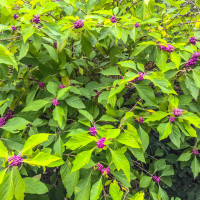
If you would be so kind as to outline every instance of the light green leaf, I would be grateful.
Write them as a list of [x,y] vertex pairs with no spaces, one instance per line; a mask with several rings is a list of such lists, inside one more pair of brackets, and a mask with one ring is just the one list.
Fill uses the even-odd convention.
[[22,110],[22,112],[35,111],[37,111],[42,108],[50,102],[45,100],[39,99],[41,100],[37,100],[30,103]]
[[112,138],[116,138],[120,133],[121,130],[119,129],[109,129],[106,133],[106,138],[108,139]]
[[25,193],[34,194],[44,194],[48,192],[48,189],[44,183],[43,183],[39,180],[33,177],[25,177],[27,178],[23,178],[25,185]]
[[144,200],[144,193],[142,192],[138,192],[132,197],[130,197],[130,200]]
[[49,54],[51,58],[57,62],[58,62],[58,56],[55,50],[52,46],[45,44],[42,45],[45,47]]
[[149,136],[146,132],[146,131],[143,130],[141,126],[139,127],[139,131],[142,143],[143,148],[144,152],[147,148],[149,144]]
[[169,165],[166,165],[166,166],[162,172],[161,178],[163,176],[170,176],[174,175],[174,170],[173,166]]
[[117,64],[122,65],[120,66],[130,68],[136,70],[136,65],[133,61],[129,60],[130,61],[122,61]]
[[22,34],[24,42],[25,43],[28,39],[29,38],[34,34],[35,30],[33,26],[31,25],[25,25],[27,26],[23,27],[21,33],[22,31]]
[[59,136],[57,140],[54,144],[53,148],[55,153],[57,153],[61,158],[62,156],[62,155],[65,150],[63,143],[63,142],[60,136]]
[[122,200],[123,194],[123,192],[121,191],[119,186],[116,180],[114,180],[113,183],[110,184],[109,193],[111,196],[113,200]]
[[66,103],[70,106],[78,109],[84,109],[85,107],[85,106],[80,98],[76,96],[71,96],[73,97],[70,97],[66,99]]
[[191,169],[193,173],[194,177],[195,178],[196,178],[200,171],[200,164],[197,158],[195,157],[197,156],[195,156],[191,163]]
[[79,114],[80,113],[84,116],[92,123],[93,123],[93,117],[90,113],[85,110],[79,110]]
[[194,99],[197,100],[199,94],[199,90],[195,83],[192,79],[187,76],[186,77],[186,81],[185,82],[186,86],[189,90]]
[[117,67],[110,67],[106,69],[101,71],[100,73],[102,73],[102,74],[107,76],[114,75],[121,75]]
[[147,120],[145,120],[145,122],[154,121],[158,121],[162,119],[168,115],[170,114],[167,113],[162,111],[159,111],[155,112],[151,115],[149,116]]
[[102,178],[100,178],[92,187],[90,194],[90,200],[98,200],[102,191],[103,187],[102,182]]
[[26,152],[30,150],[34,147],[48,140],[48,138],[50,134],[44,133],[38,133],[40,134],[36,134],[29,137],[25,144],[21,153],[23,154],[21,155],[26,155]]
[[75,190],[75,200],[89,200],[90,191],[91,187],[91,172],[89,175],[81,179],[78,184]]
[[195,83],[198,88],[200,88],[200,71],[193,70],[193,78]]
[[161,123],[157,128],[157,129],[159,133],[159,140],[162,140],[168,137],[172,132],[172,125],[169,123]]
[[93,151],[93,148],[92,150],[84,151],[76,155],[75,160],[73,162],[73,167],[71,173],[78,170],[84,166],[89,163],[91,156],[91,155]]
[[0,141],[0,157],[8,158],[8,152],[7,148],[6,148],[1,140]]
[[121,150],[119,149],[115,151],[110,149],[112,156],[113,161],[118,171],[121,169],[123,170],[127,178],[128,182],[130,182],[130,165],[128,160]]
[[83,52],[86,53],[87,57],[89,57],[91,52],[92,52],[92,47],[91,43],[89,39],[83,35],[81,37],[81,43]]
[[0,186],[1,184],[4,180],[5,178],[5,176],[7,169],[2,169],[4,170],[0,170]]
[[154,172],[160,171],[165,169],[166,167],[166,163],[165,159],[159,159],[161,160],[157,160],[154,164]]
[[29,48],[29,43],[28,42],[24,43],[22,40],[22,43],[19,56],[18,58],[19,60],[26,56],[28,52]]
[[146,188],[150,186],[152,179],[152,177],[148,176],[143,176],[140,180],[140,187],[142,188]]
[[168,59],[166,54],[162,51],[158,51],[158,53],[156,55],[156,64],[160,70],[164,70],[166,66],[167,60]]
[[48,91],[56,97],[56,94],[58,89],[58,85],[54,82],[50,82],[52,81],[48,82],[47,86],[46,87]]
[[190,152],[186,152],[188,153],[182,153],[180,157],[179,157],[177,161],[186,161],[190,160],[192,153]]
[[57,94],[57,98],[58,100],[62,98],[68,91],[70,88],[70,86],[59,90],[58,90]]
[[181,62],[181,58],[179,54],[178,54],[174,51],[170,53],[170,55],[171,61],[175,63],[177,69],[179,69],[180,64]]
[[59,106],[55,106],[54,110],[53,111],[53,119],[57,122],[60,127],[62,127],[63,122],[63,118],[64,112],[63,108]]
[[71,173],[71,167],[72,169],[70,162],[67,160],[64,165],[61,166],[61,168],[60,172],[63,184],[67,191],[67,194],[69,198],[70,198],[75,190],[76,185],[78,184],[79,176],[79,171],[76,171]]

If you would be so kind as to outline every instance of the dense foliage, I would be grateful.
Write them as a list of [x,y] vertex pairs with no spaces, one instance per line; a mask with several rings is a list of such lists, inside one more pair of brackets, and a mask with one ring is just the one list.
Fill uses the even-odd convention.
[[199,34],[200,24],[200,1],[184,0],[145,0],[141,1],[133,0],[0,0],[0,114],[0,200],[60,200],[64,199],[77,200],[97,200],[101,199],[110,200],[144,200],[173,200],[200,199],[200,188],[198,177],[200,170],[199,156],[200,140],[200,100],[199,96],[200,82],[200,73],[199,58],[200,38]]

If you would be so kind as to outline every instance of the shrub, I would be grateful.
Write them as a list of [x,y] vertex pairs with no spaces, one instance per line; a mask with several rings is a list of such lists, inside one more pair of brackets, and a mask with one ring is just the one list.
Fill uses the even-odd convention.
[[0,2],[1,17],[0,36],[0,84],[1,88],[0,101],[0,161],[1,165],[0,174],[0,200],[66,199],[85,200],[111,199],[118,200],[140,200],[145,199],[161,200],[199,199],[198,181],[197,177],[200,171],[199,154],[200,127],[199,108],[200,71],[199,60],[200,37],[198,33],[200,27],[199,10],[200,2],[167,0],[166,1],[94,0],[8,0]]

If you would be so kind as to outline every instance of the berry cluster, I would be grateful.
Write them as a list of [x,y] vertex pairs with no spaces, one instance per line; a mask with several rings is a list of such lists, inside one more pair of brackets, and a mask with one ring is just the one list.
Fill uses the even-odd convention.
[[65,88],[65,85],[61,84],[59,86],[60,90],[61,89]]
[[45,86],[43,82],[39,82],[38,86],[41,88],[44,88]]
[[102,164],[97,164],[98,168],[97,169],[104,175],[106,175],[110,173],[110,168],[109,167],[105,168],[104,167]]
[[13,111],[9,110],[8,113],[7,113],[1,118],[0,119],[0,127],[2,127],[7,123],[6,120],[11,119],[13,117],[14,113]]
[[52,104],[56,106],[60,104],[60,102],[58,102],[56,98],[52,100]]
[[140,116],[138,121],[138,119],[135,119],[135,122],[139,123],[143,123],[144,119],[141,117]]
[[110,19],[110,20],[112,23],[116,23],[116,19],[117,19],[115,15],[113,15]]
[[33,20],[32,18],[32,22],[34,22],[36,24],[40,23],[40,16],[38,15],[34,15]]
[[15,26],[11,26],[11,27],[13,31],[17,29],[16,28]]
[[19,16],[18,14],[14,14],[13,18],[16,20]]
[[170,117],[169,120],[170,122],[174,122],[175,121],[175,117]]
[[90,129],[90,133],[93,137],[94,136],[97,134],[97,131],[95,127],[91,127]]
[[176,49],[171,45],[167,44],[165,45],[167,46],[159,45],[160,50],[167,51],[168,52],[172,52]]
[[72,24],[74,24],[74,28],[77,29],[79,29],[83,27],[84,26],[84,22],[81,20],[77,20],[77,21]]
[[106,138],[104,137],[100,139],[96,142],[96,144],[98,148],[102,148],[106,146],[107,145],[104,145],[105,140],[106,142]]
[[189,42],[194,45],[196,45],[197,39],[193,36],[191,37],[190,38]]
[[141,25],[139,23],[135,23],[135,27],[137,28]]
[[191,59],[186,63],[186,67],[189,67],[193,65],[196,65],[198,61],[199,55],[200,57],[200,52],[196,52],[191,55]]
[[53,44],[54,48],[58,49],[57,48],[57,43],[56,42]]
[[156,182],[159,183],[161,179],[162,178],[155,176],[154,175],[152,179]]
[[182,114],[182,109],[176,108],[173,110],[175,116],[181,116]]
[[197,155],[199,154],[198,149],[193,149],[192,152],[192,154]]
[[22,158],[19,156],[14,155],[14,156],[11,157],[7,159],[7,162],[12,162],[8,165],[13,166],[18,166],[22,164],[23,162]]

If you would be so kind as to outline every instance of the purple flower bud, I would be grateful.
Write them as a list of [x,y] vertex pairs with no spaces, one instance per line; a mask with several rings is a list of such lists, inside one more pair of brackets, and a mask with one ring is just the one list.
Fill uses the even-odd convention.
[[44,88],[45,86],[43,82],[39,82],[39,84],[38,84],[40,88]]
[[11,27],[13,31],[17,29],[16,28],[15,26],[11,26]]
[[137,28],[141,25],[139,23],[135,23],[135,27]]
[[139,117],[139,120],[135,119],[135,122],[139,123],[143,123],[144,119],[141,117]]
[[174,122],[175,121],[175,117],[170,117],[169,120],[170,122]]
[[192,45],[196,45],[196,43],[197,39],[193,36],[189,38],[191,39],[189,41]]
[[96,142],[98,148],[102,148],[106,146],[107,145],[104,145],[105,140],[106,142],[106,138],[104,137],[100,139]]
[[32,22],[34,22],[36,24],[40,23],[40,16],[38,15],[34,15],[33,20],[32,18]]
[[143,76],[148,74],[146,73],[139,72],[138,75],[139,75],[138,80],[140,81],[144,80]]
[[61,85],[63,84],[59,85],[60,90],[61,89],[65,88],[65,85]]
[[116,17],[114,14],[110,19],[111,22],[114,23],[115,23],[117,18]]
[[84,26],[84,22],[81,20],[77,20],[77,21],[72,24],[74,24],[74,28],[77,29],[79,29],[83,27]]
[[[7,162],[11,162],[10,164],[9,164],[10,166],[18,166],[21,165],[23,163],[23,161],[20,156],[17,156],[15,155],[13,157],[8,158]],[[12,161],[12,162],[11,162]]]
[[124,79],[124,76],[122,76],[121,79]]
[[178,108],[177,108],[173,110],[175,116],[181,116],[182,114],[182,110]]
[[16,19],[20,16],[18,14],[14,14],[13,18]]
[[94,136],[97,134],[97,131],[95,127],[91,127],[90,130],[91,135]]
[[55,46],[53,47],[57,49],[57,43],[55,42],[53,46]]
[[199,154],[198,149],[193,149],[192,152],[192,154],[197,155]]
[[60,102],[58,102],[56,98],[52,100],[52,104],[56,106],[60,104]]
[[102,92],[96,92],[96,96],[94,97],[98,98],[101,93]]

